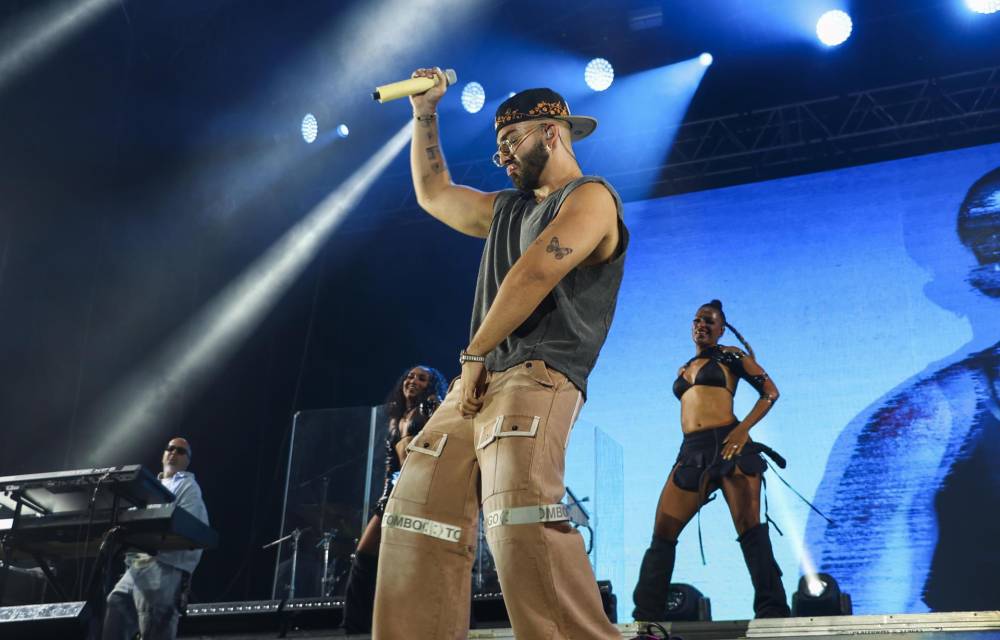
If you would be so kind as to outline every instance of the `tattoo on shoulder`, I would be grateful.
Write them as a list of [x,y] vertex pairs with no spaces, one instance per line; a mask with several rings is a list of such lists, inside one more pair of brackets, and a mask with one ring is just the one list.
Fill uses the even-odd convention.
[[553,236],[546,248],[546,252],[554,254],[555,259],[560,260],[573,252],[573,249],[568,247],[561,247],[557,236]]

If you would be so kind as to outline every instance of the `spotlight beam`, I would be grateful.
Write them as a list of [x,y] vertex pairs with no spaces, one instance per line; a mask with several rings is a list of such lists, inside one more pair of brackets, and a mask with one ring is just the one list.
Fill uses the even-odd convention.
[[9,30],[3,40],[8,43],[0,51],[0,92],[20,75],[30,69],[57,48],[65,41],[88,26],[105,11],[116,3],[115,0],[81,0],[68,10],[54,10],[28,17]]
[[793,548],[802,571],[811,590],[817,590],[821,592],[823,588],[818,576],[818,572],[811,553],[805,543],[805,538],[796,515],[790,507],[783,492],[777,491],[770,494],[771,499],[780,518],[782,526],[785,531],[785,539],[789,541]]
[[170,339],[163,349],[113,392],[97,418],[109,428],[93,456],[94,461],[107,461],[119,449],[124,438],[135,439],[139,433],[153,429],[171,415],[175,398],[183,393],[195,393],[203,387],[260,322],[318,252],[320,247],[388,165],[410,140],[412,121],[408,123],[371,158],[302,220],[290,229],[241,275],[224,289]]

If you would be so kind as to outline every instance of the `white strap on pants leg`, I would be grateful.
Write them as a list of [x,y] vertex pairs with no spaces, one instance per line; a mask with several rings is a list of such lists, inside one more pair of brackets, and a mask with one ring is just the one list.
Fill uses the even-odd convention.
[[490,528],[501,526],[566,521],[570,520],[569,509],[565,504],[557,503],[555,504],[517,507],[492,511],[485,516],[485,527]]

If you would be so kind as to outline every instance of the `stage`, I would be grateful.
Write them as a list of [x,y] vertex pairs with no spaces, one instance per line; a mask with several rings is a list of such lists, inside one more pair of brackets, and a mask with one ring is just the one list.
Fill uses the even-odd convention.
[[[666,623],[664,627],[671,633],[684,640],[710,640],[824,638],[836,638],[848,636],[889,637],[899,640],[982,640],[1000,637],[1000,611],[825,617],[769,620]],[[313,630],[300,632],[290,631],[286,637],[325,640],[368,639],[368,635],[345,635],[335,632]],[[516,637],[511,629],[481,629],[469,631],[469,639],[503,639]],[[273,633],[246,635],[181,635],[188,638],[239,640],[254,640],[276,637]],[[636,623],[618,625],[624,639],[634,638],[640,631]]]

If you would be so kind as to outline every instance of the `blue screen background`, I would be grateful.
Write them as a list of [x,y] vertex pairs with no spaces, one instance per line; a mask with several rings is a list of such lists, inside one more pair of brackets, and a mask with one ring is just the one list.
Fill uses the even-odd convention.
[[[723,300],[729,321],[745,336],[782,393],[779,402],[750,435],[784,455],[790,464],[781,474],[804,495],[839,518],[836,536],[773,476],[767,490],[771,514],[786,535],[770,534],[789,598],[796,587],[804,554],[852,593],[856,614],[927,611],[922,592],[938,533],[933,510],[926,508],[947,471],[947,449],[961,446],[962,430],[936,441],[932,428],[948,429],[963,418],[950,408],[914,447],[885,454],[910,469],[901,478],[872,466],[845,491],[842,477],[853,456],[852,430],[910,385],[1000,340],[1000,301],[985,296],[966,282],[975,259],[955,233],[958,210],[971,184],[1000,165],[1000,144],[628,204],[624,213],[632,239],[614,325],[590,381],[589,399],[582,416],[622,443],[624,456],[625,584],[616,584],[622,619],[630,619],[631,593],[651,533],[656,500],[680,446],[679,404],[670,388],[680,365],[695,354],[689,335],[690,322],[699,305],[713,298]],[[701,563],[694,520],[680,536],[674,581],[691,583],[712,599],[714,619],[752,618],[752,589],[726,504],[720,495],[701,512],[707,566]],[[744,382],[737,391],[736,414],[742,418],[756,400],[756,393]],[[860,495],[881,481],[904,484],[901,496]],[[863,497],[876,513],[858,519],[855,506]],[[948,390],[917,401],[945,406]],[[722,343],[739,345],[728,332]]]

